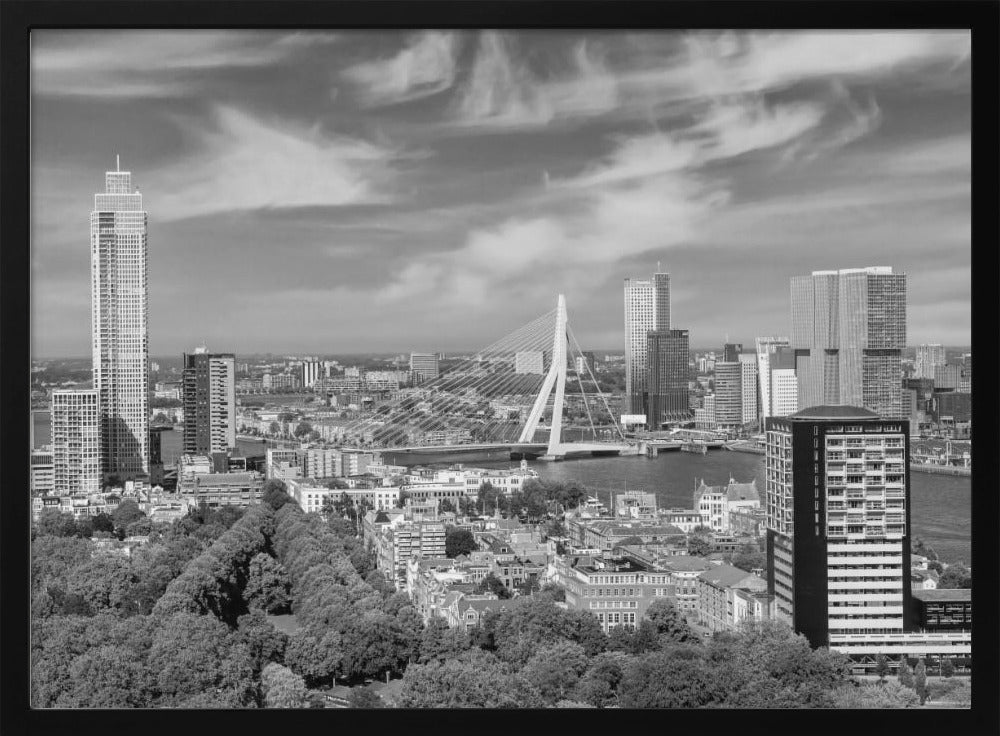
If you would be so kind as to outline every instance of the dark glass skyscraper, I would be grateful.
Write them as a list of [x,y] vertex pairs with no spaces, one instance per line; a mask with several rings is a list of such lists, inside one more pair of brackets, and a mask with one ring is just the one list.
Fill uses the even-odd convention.
[[687,330],[655,330],[647,332],[648,389],[646,408],[647,426],[650,430],[658,429],[662,422],[686,420],[691,417],[688,386],[690,349],[689,344],[689,334]]

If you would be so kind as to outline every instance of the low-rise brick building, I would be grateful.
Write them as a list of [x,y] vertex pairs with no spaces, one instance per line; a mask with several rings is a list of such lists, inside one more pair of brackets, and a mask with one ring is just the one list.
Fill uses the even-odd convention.
[[644,616],[650,604],[658,598],[675,598],[674,589],[667,573],[653,570],[630,559],[570,558],[556,559],[553,580],[565,588],[567,608],[588,611],[597,618],[604,632],[619,626],[635,628]]

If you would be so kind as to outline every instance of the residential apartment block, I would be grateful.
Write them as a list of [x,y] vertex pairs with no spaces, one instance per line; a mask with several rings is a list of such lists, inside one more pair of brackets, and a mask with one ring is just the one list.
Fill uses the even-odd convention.
[[378,569],[401,590],[406,587],[406,567],[411,559],[445,557],[445,525],[435,520],[417,520],[410,509],[396,509],[387,511],[371,511],[365,516],[364,535],[366,546],[374,551]]
[[92,494],[102,490],[102,465],[103,455],[101,439],[102,418],[101,409],[101,394],[96,390],[56,390],[52,392],[51,424],[53,473],[52,490],[55,495]]
[[236,447],[235,383],[235,356],[231,353],[211,354],[203,347],[183,356],[184,452],[195,454],[227,453]]
[[52,449],[32,449],[30,460],[30,490],[32,495],[48,495],[54,493],[55,486],[54,455]]
[[964,656],[970,653],[971,631],[941,633],[922,630],[913,620],[911,587],[908,422],[881,418],[874,411],[852,406],[818,406],[768,421],[766,436],[766,505],[768,533],[768,589],[774,596],[774,617],[787,622],[815,646],[828,646],[871,666],[877,653],[917,656]]
[[204,503],[213,508],[226,505],[247,506],[261,502],[264,477],[255,470],[241,473],[203,473],[191,474],[178,480],[178,493],[182,499],[190,499],[199,505]]
[[760,506],[760,499],[756,484],[756,479],[752,479],[750,483],[738,483],[731,478],[726,486],[706,486],[703,479],[694,493],[694,508],[702,518],[702,523],[718,533],[729,533],[731,529],[731,511],[741,508],[756,508]]
[[731,631],[737,628],[744,617],[751,616],[759,620],[769,617],[770,608],[767,597],[767,581],[761,577],[730,565],[723,565],[714,566],[698,575],[696,580],[697,614],[700,622],[713,631]]

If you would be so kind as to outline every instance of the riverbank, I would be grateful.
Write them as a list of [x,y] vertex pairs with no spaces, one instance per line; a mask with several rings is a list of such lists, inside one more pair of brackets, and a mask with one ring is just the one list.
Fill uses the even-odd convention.
[[972,473],[971,467],[941,465],[914,463],[910,463],[910,471],[916,472],[964,477],[971,477]]

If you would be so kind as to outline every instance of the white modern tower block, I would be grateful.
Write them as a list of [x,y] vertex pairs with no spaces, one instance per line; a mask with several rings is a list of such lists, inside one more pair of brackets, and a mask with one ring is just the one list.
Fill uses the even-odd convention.
[[143,210],[142,195],[132,189],[131,172],[117,170],[106,172],[106,191],[96,194],[90,222],[92,296],[92,339],[93,385],[99,396],[103,472],[127,479],[149,472],[148,342],[147,325],[147,213]]
[[540,391],[535,401],[519,439],[520,444],[531,442],[539,421],[544,411],[549,395],[555,390],[548,448],[548,455],[552,456],[557,455],[561,440],[561,430],[565,382],[567,367],[567,313],[564,295],[560,294],[558,298],[552,353],[552,361]]
[[670,316],[670,274],[657,272],[650,280],[626,278],[624,282],[624,312],[626,384],[625,405],[630,414],[642,414],[647,411],[648,385],[648,363],[647,348],[648,332],[655,330],[667,330],[671,329]]

